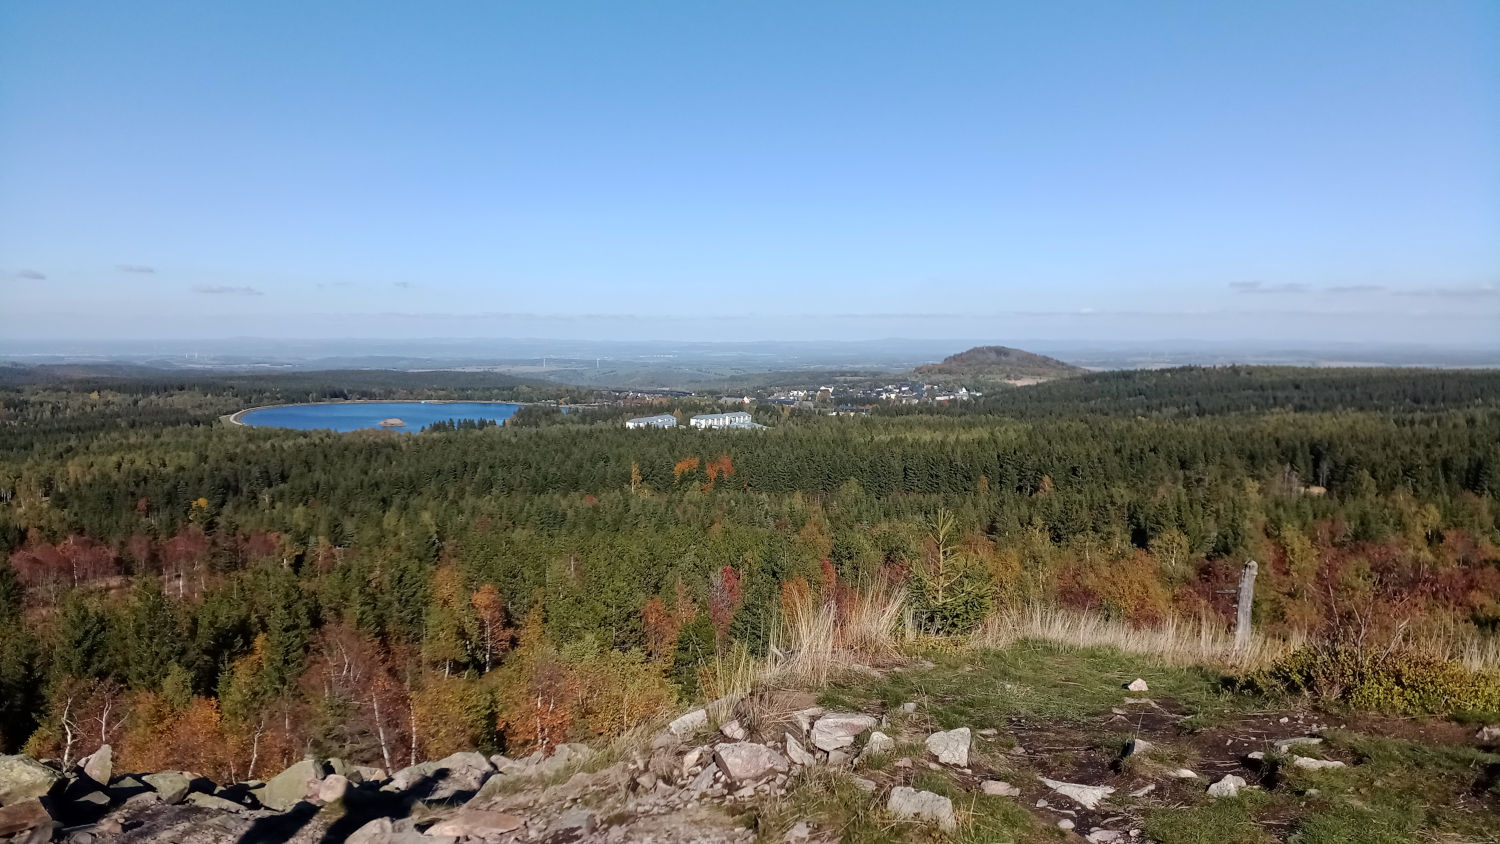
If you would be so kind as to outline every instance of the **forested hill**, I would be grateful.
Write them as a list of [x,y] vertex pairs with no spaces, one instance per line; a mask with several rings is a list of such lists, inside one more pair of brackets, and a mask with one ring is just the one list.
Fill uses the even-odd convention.
[[986,414],[1023,417],[1130,416],[1199,416],[1235,413],[1296,412],[1355,410],[1399,413],[1425,410],[1500,407],[1500,370],[1365,369],[1233,366],[1111,371],[1052,381],[1023,389],[994,391],[978,402],[954,403],[940,409],[887,408],[884,413],[919,413]]
[[981,346],[950,356],[939,363],[917,367],[915,373],[920,377],[937,380],[960,379],[975,383],[997,383],[1016,380],[1051,379],[1084,373],[1083,369],[1053,358],[1004,346]]
[[[111,742],[123,767],[234,776],[288,766],[311,750],[369,763],[390,744],[413,762],[476,748],[529,752],[583,736],[607,739],[691,700],[716,697],[737,659],[768,654],[788,601],[843,607],[851,590],[888,584],[924,632],[965,635],[994,613],[1050,603],[1140,624],[1204,615],[1228,625],[1231,589],[1246,558],[1263,562],[1254,611],[1261,630],[1300,635],[1394,635],[1491,652],[1500,617],[1500,373],[1224,369],[1091,375],[1015,390],[952,410],[926,405],[850,417],[756,405],[759,431],[631,430],[598,414],[554,413],[555,424],[400,434],[262,429],[215,424],[237,399],[324,389],[328,373],[184,382],[177,375],[0,385],[0,750],[68,760]],[[350,373],[343,389],[404,397],[417,389],[470,397],[444,375]]]

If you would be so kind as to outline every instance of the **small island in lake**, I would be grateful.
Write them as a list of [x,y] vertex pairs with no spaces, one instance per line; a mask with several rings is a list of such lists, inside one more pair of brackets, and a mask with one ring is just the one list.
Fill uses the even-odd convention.
[[378,422],[379,426],[385,428],[405,427],[404,421],[399,418],[389,418]]

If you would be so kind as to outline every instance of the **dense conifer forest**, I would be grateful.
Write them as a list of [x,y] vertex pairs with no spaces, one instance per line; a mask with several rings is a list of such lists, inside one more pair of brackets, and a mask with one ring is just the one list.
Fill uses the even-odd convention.
[[[1229,622],[1232,586],[1245,559],[1261,562],[1255,621],[1268,631],[1485,643],[1500,624],[1500,374],[1492,372],[1314,370],[1236,367],[1096,374],[1003,391],[954,407],[892,406],[854,417],[760,406],[761,431],[625,430],[619,422],[640,407],[576,412],[529,406],[508,426],[438,425],[421,434],[276,430],[231,426],[220,417],[252,405],[340,398],[590,399],[588,392],[476,373],[339,372],[241,376],[9,368],[0,377],[0,747],[69,760],[111,742],[130,769],[185,768],[223,777],[251,778],[316,750],[394,766],[473,747],[523,750],[583,736],[612,736],[687,699],[713,696],[736,655],[768,652],[782,605],[812,594],[827,602],[876,583],[904,586],[916,623],[934,633],[965,633],[990,613],[1045,601],[1141,623],[1205,615]],[[691,398],[653,411],[704,407]]]

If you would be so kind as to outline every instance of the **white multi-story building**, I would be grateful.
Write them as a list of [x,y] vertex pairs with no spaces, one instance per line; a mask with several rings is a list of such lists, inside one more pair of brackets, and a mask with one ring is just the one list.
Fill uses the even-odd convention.
[[754,422],[750,413],[743,411],[736,411],[724,413],[694,415],[689,422],[692,427],[703,429],[716,428],[730,428],[743,429],[764,427]]
[[677,420],[673,414],[661,414],[655,416],[634,418],[627,420],[625,424],[627,428],[633,429],[638,428],[672,428],[677,426]]

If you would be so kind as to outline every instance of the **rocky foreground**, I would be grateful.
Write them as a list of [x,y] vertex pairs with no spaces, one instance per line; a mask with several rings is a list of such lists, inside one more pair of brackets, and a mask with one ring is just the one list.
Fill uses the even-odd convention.
[[[1133,722],[1135,735],[1106,765],[1061,753],[1046,760],[1012,742],[1018,735],[985,725],[932,731],[912,701],[870,712],[824,710],[805,692],[762,692],[741,701],[717,724],[705,708],[686,713],[634,750],[601,752],[574,743],[523,759],[462,753],[392,772],[333,759],[305,759],[267,780],[220,785],[190,772],[116,773],[108,746],[67,769],[23,756],[0,756],[0,839],[15,842],[180,842],[186,844],[349,841],[358,844],[437,844],[441,842],[735,842],[756,839],[792,842],[838,840],[842,832],[810,817],[768,825],[757,808],[795,806],[788,789],[816,789],[824,774],[869,793],[868,809],[939,836],[973,822],[974,809],[920,786],[934,776],[965,794],[1009,800],[1035,824],[1075,841],[1124,843],[1145,838],[1135,807],[1166,794],[1179,803],[1237,799],[1242,790],[1272,787],[1275,768],[1322,772],[1360,763],[1324,757],[1316,723],[1294,718],[1267,719],[1252,735],[1238,729],[1214,758],[1198,757],[1195,772],[1155,742],[1179,738],[1181,720],[1151,698],[1144,680],[1120,688],[1108,720]],[[1199,735],[1203,747],[1222,741],[1217,733]],[[1489,727],[1478,739],[1494,743],[1500,732]],[[1024,734],[1038,746],[1049,733]]]

